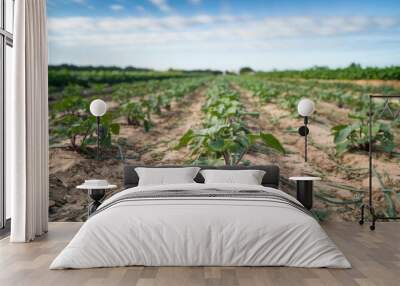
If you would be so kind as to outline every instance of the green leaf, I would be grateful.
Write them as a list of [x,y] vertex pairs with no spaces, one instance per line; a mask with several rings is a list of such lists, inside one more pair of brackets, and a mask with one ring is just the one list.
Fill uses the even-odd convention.
[[380,130],[387,132],[391,132],[391,127],[387,124],[381,123],[380,126]]
[[218,152],[220,152],[224,150],[224,147],[225,143],[224,139],[218,138],[219,139],[209,141],[208,143],[208,147],[212,150]]
[[396,145],[394,142],[390,141],[385,141],[383,144],[383,148],[384,152],[390,153],[395,149]]
[[276,137],[269,133],[262,133],[261,131],[260,136],[260,137],[264,144],[268,147],[276,150],[284,154],[287,152]]
[[338,125],[333,127],[332,126],[331,131],[334,133],[336,133],[347,127],[349,125]]
[[114,123],[110,124],[110,130],[112,134],[118,135],[120,131],[120,125],[117,123]]
[[259,115],[259,112],[247,112],[244,111],[240,112],[240,115],[246,115],[254,117],[259,117],[260,113]]
[[337,132],[334,139],[334,142],[337,144],[344,142],[353,131],[357,129],[358,126],[352,125],[350,125],[346,127]]
[[145,132],[149,132],[152,126],[152,123],[148,120],[144,120],[144,121],[143,123]]
[[348,151],[349,145],[348,143],[344,142],[340,143],[337,143],[336,146],[336,151],[338,155],[340,155]]
[[260,138],[260,134],[256,134],[252,133],[250,134],[247,135],[247,136],[251,146],[253,144],[257,141],[256,140]]
[[176,149],[176,150],[188,145],[191,140],[193,139],[194,131],[191,129],[189,129],[180,139],[178,144],[176,145],[174,149]]
[[386,193],[384,190],[384,196],[387,206],[387,208],[388,216],[392,217],[396,217],[397,213],[390,193],[386,191]]
[[353,119],[360,120],[360,121],[368,119],[367,118],[367,116],[362,114],[354,114],[350,113],[348,116],[348,118]]
[[251,142],[248,136],[240,136],[236,141],[242,146],[240,147],[248,148],[249,148],[249,147],[251,143]]
[[[379,134],[380,128],[381,127],[379,123],[375,123],[377,124],[373,124],[371,129],[371,133],[372,137],[373,137],[377,136],[378,132]],[[365,133],[368,134],[369,132],[367,128],[369,127],[367,126],[366,125],[366,129]]]

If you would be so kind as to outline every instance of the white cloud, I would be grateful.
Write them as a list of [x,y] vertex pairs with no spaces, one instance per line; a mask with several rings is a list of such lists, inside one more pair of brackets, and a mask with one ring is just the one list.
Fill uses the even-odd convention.
[[168,5],[167,0],[149,0],[149,2],[155,6],[160,10],[164,12],[169,12],[173,9]]
[[110,6],[110,9],[116,12],[118,12],[124,10],[124,6],[118,4],[114,4]]
[[201,3],[203,1],[201,0],[188,0],[189,3],[193,5],[197,5]]
[[[211,63],[216,54],[236,53],[246,58],[255,53],[273,53],[286,50],[304,50],[319,49],[323,51],[327,49],[337,50],[351,48],[357,45],[357,37],[364,37],[370,39],[371,43],[383,35],[388,35],[388,39],[398,39],[400,24],[400,18],[388,17],[269,17],[260,19],[228,15],[216,15],[199,14],[194,16],[188,16],[170,15],[162,17],[139,16],[133,17],[69,17],[49,18],[49,40],[54,56],[58,50],[71,49],[88,57],[87,51],[104,51],[112,52],[117,60],[119,53],[132,55],[138,52],[146,54],[149,61],[153,61],[150,55],[155,59],[159,59],[163,54],[167,59],[169,54],[191,54],[184,57],[188,63],[193,61],[193,55],[206,52],[209,56]],[[98,58],[99,63],[104,63],[104,58]],[[61,52],[57,57],[66,57]],[[178,57],[175,61],[181,61]],[[135,61],[128,64],[136,64]]]
[[145,12],[145,8],[143,6],[139,5],[137,5],[136,8],[137,11],[140,12]]
[[92,5],[88,3],[88,0],[71,0],[71,2],[76,4],[81,5],[89,9],[94,9],[96,8]]
[[[104,18],[86,17],[71,17],[49,18],[49,32],[60,36],[68,34],[79,28],[79,32],[84,34],[85,32],[103,34],[104,32],[121,33],[131,33],[157,31],[162,39],[164,33],[168,33],[173,32],[178,34],[187,32],[194,33],[195,36],[208,35],[209,38],[224,36],[233,40],[250,39],[264,39],[288,37],[321,36],[331,36],[347,34],[367,33],[369,31],[389,29],[400,26],[400,22],[398,18],[360,17],[327,17],[323,18],[305,17],[269,17],[262,19],[255,19],[244,17],[224,15],[220,16],[215,16],[204,14],[200,14],[195,16],[181,16],[175,15],[160,17],[127,17],[123,18],[111,17]],[[115,10],[120,10],[120,7],[115,7]]]
[[69,17],[65,18],[49,18],[48,22],[49,24],[49,28],[48,26],[49,31],[60,35],[67,34],[69,29],[78,29],[82,26],[86,33],[87,32],[93,24],[93,18],[85,17]]

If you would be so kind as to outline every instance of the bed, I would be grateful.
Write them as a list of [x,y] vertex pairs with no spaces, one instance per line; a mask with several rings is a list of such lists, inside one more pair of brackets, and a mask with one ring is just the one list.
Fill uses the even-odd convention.
[[[50,269],[108,267],[140,265],[149,266],[277,266],[351,268],[350,263],[327,235],[309,211],[302,206],[295,198],[279,190],[279,168],[275,165],[246,167],[238,166],[224,166],[217,169],[247,170],[252,169],[266,171],[260,185],[205,183],[202,175],[198,173],[194,179],[195,183],[142,186],[138,186],[139,178],[135,166],[126,166],[124,170],[124,182],[126,189],[103,202],[95,213],[84,224],[72,240],[50,265]],[[217,167],[199,166],[203,170],[215,169]]]

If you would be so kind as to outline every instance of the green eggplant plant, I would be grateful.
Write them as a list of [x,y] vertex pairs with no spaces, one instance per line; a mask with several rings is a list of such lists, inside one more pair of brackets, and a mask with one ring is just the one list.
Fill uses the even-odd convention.
[[277,138],[271,134],[262,132],[256,133],[250,131],[243,117],[247,115],[254,116],[258,116],[258,113],[251,112],[247,112],[240,101],[240,94],[230,88],[229,84],[225,81],[217,81],[209,89],[207,93],[207,100],[202,109],[204,116],[203,128],[199,129],[189,129],[180,139],[174,149],[179,149],[188,146],[191,150],[191,157],[198,161],[217,162],[222,159],[226,165],[235,165],[240,164],[245,155],[258,144],[262,144],[281,153],[285,153],[285,150]]
[[[90,100],[82,96],[82,90],[79,86],[73,85],[65,87],[62,98],[51,106],[50,123],[50,130],[53,141],[57,141],[68,140],[71,147],[74,151],[81,152],[85,151],[87,145],[92,144],[95,140],[96,122],[96,118],[90,114],[89,110]],[[111,146],[111,134],[119,134],[119,124],[113,122],[112,113],[108,113],[102,117],[102,135],[100,143],[104,146]]]
[[150,118],[148,110],[146,111],[142,101],[136,102],[138,101],[130,101],[125,103],[120,106],[120,113],[125,116],[129,125],[139,126],[143,126],[145,131],[148,132],[150,129],[152,125],[151,118]]
[[145,132],[149,132],[154,125],[152,118],[153,114],[162,115],[163,111],[171,109],[172,102],[181,100],[183,97],[192,92],[206,81],[206,78],[195,78],[191,79],[171,79],[160,81],[153,80],[146,83],[120,84],[116,87],[113,93],[113,99],[119,103],[118,112],[125,117],[129,125],[143,126]]
[[[113,114],[109,112],[105,114],[105,115],[101,117],[100,134],[99,136],[100,140],[100,145],[103,147],[111,147],[112,145],[112,136],[114,135],[118,135],[120,131],[120,125],[117,123],[113,122]],[[87,137],[84,147],[91,144],[95,144],[97,142],[96,139],[94,130],[92,134],[91,132],[91,136]],[[94,124],[91,125],[93,129],[97,126]],[[92,115],[92,121],[95,121],[95,119]]]
[[[356,150],[369,151],[369,135],[368,118],[365,113],[360,113],[358,114],[350,114],[348,117],[356,121],[354,123],[346,125],[338,125],[332,128],[332,134],[333,136],[337,154],[340,155],[346,152]],[[372,124],[371,141],[374,147],[379,149],[385,152],[390,153],[394,150],[395,146],[394,137],[391,131],[390,125],[385,123],[374,120]]]
[[227,165],[238,165],[251,148],[260,142],[267,147],[285,154],[285,150],[279,141],[272,134],[260,132],[261,133],[250,133],[239,123],[233,123],[231,124],[218,124],[211,127],[197,130],[190,129],[181,137],[177,146],[176,145],[176,150],[189,145],[191,149],[191,155],[196,157],[198,159],[206,158],[213,161],[223,159],[226,166]]

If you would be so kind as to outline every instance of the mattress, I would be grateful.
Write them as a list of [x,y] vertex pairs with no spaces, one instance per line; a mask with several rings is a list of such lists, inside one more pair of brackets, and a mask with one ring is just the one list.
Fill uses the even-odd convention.
[[252,185],[226,184],[194,184],[183,184],[135,187],[123,191],[106,200],[99,208],[84,224],[72,240],[50,265],[50,269],[110,267],[141,265],[148,266],[276,266],[311,267],[350,268],[350,264],[343,254],[320,226],[317,220],[296,199],[277,189]]

